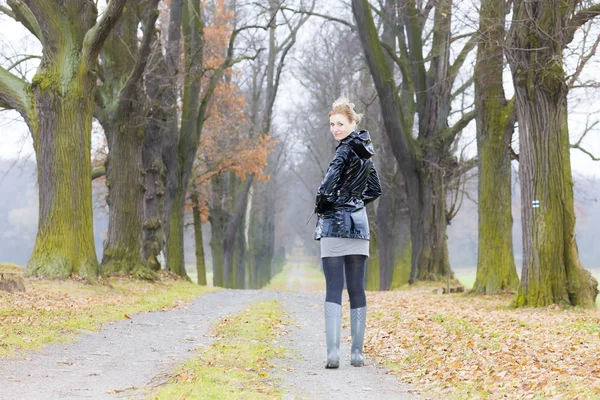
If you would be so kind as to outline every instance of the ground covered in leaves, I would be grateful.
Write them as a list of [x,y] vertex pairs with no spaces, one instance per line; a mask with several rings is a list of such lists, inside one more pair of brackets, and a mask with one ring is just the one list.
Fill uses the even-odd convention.
[[542,309],[510,309],[512,295],[498,296],[477,296],[466,294],[441,295],[433,293],[431,286],[421,286],[408,290],[368,293],[368,330],[366,349],[368,356],[395,371],[402,380],[413,385],[427,398],[472,399],[600,399],[600,313],[596,310],[564,309],[557,307]]
[[78,280],[51,280],[27,279],[25,283],[26,291],[11,293],[0,291],[0,358],[13,355],[20,350],[35,350],[48,343],[63,342],[71,340],[84,330],[98,330],[102,323],[128,318],[130,314],[146,311],[164,310],[179,306],[203,293],[214,289],[199,286],[164,273],[159,281],[153,283],[136,280],[127,277],[111,278],[97,285],[90,285]]

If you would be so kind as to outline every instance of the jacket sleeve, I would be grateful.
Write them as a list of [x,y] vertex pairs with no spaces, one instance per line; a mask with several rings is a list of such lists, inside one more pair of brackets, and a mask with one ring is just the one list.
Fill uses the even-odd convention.
[[367,184],[362,196],[365,205],[370,203],[377,199],[381,194],[381,186],[377,171],[374,163],[372,163],[367,181]]
[[324,212],[331,208],[337,197],[336,188],[347,161],[350,147],[346,145],[341,145],[337,149],[333,159],[330,163],[326,174],[317,191],[315,212],[319,214]]

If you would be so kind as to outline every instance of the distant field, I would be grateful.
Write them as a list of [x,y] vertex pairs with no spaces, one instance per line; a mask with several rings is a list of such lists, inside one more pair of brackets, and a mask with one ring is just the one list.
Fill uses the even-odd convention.
[[455,278],[459,280],[465,287],[468,290],[472,288],[475,282],[476,276],[476,270],[472,269],[474,270],[460,270],[456,272],[455,273]]

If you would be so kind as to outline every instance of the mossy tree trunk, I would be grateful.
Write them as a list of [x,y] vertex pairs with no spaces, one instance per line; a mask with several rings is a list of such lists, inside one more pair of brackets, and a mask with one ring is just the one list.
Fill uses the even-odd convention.
[[475,88],[477,115],[478,175],[478,253],[476,281],[473,288],[473,292],[492,294],[507,290],[516,290],[519,285],[519,279],[515,268],[512,241],[511,165],[510,144],[514,127],[513,106],[505,98],[502,75],[504,62],[503,44],[505,39],[505,16],[508,5],[505,0],[483,0],[481,4],[480,19],[479,40],[475,70]]
[[[159,69],[151,69],[153,83],[157,82],[150,101],[157,106],[150,107],[151,115],[157,115],[148,122],[152,132],[148,132],[146,139],[151,147],[156,145],[160,147],[147,152],[148,155],[155,154],[146,164],[160,166],[161,161],[165,168],[165,179],[164,210],[146,209],[145,224],[149,225],[147,232],[149,238],[155,238],[156,247],[151,243],[148,247],[153,250],[147,257],[156,257],[162,249],[167,250],[167,241],[170,230],[170,223],[175,200],[175,194],[179,184],[178,177],[178,146],[179,138],[178,115],[178,90],[180,75],[184,69],[181,62],[181,44],[183,13],[184,5],[182,0],[171,0],[169,11],[169,24],[167,30],[168,34],[164,56],[162,51],[153,54],[160,58],[157,64]],[[160,161],[157,154],[161,154]],[[154,252],[157,246],[158,251]]]
[[[257,279],[255,282],[256,288],[260,288],[266,285],[270,281],[272,273],[272,269],[274,261],[275,236],[275,226],[274,222],[277,214],[277,207],[276,203],[277,193],[275,178],[274,176],[270,181],[263,183],[255,183],[256,191],[254,195],[252,213],[250,217],[252,221],[249,240],[252,244],[252,261]],[[277,162],[271,159],[270,168]]]
[[195,187],[191,194],[191,200],[193,208],[193,221],[195,241],[197,274],[198,284],[203,286],[207,285],[205,260],[203,242],[202,226],[198,195]]
[[176,165],[176,184],[173,194],[173,200],[167,235],[167,265],[171,271],[183,277],[187,277],[184,260],[184,233],[185,205],[192,166],[198,148],[201,127],[198,127],[198,116],[200,105],[200,88],[204,59],[204,23],[202,17],[201,0],[195,0],[183,5],[182,25],[185,62],[184,88],[181,115],[181,124],[177,152],[178,161]]
[[[154,35],[154,27],[158,14],[158,0],[154,0],[149,4],[145,4],[144,10],[132,6],[126,7],[122,17],[107,39],[101,55],[104,81],[100,88],[97,103],[97,115],[108,139],[107,178],[109,214],[108,236],[104,243],[104,250],[102,262],[103,269],[105,273],[134,274],[137,278],[152,279],[156,276],[145,264],[142,252],[142,230],[145,184],[142,163],[142,145],[146,128],[145,94],[141,83]],[[139,45],[137,32],[139,23],[143,24],[144,37]]]
[[94,2],[56,2],[48,0],[8,2],[18,20],[39,39],[43,47],[43,57],[37,72],[30,84],[0,67],[0,107],[16,110],[22,115],[32,134],[37,163],[39,196],[39,224],[34,250],[26,269],[28,275],[67,277],[75,273],[92,281],[98,276],[99,266],[94,246],[91,189],[91,126],[94,108],[97,56],[110,31],[121,16],[126,0],[112,0],[100,20]]
[[224,287],[223,272],[223,237],[227,216],[223,206],[225,193],[225,176],[218,176],[213,178],[211,183],[212,189],[212,199],[210,208],[209,221],[211,225],[211,237],[210,244],[212,257],[213,277],[213,287]]
[[387,250],[380,242],[380,233],[384,236],[388,235],[388,232],[383,230],[378,217],[379,215],[382,199],[380,200],[376,211],[373,207],[367,207],[367,213],[370,224],[369,258],[365,276],[365,281],[366,289],[374,291],[380,290],[381,262],[384,257],[382,254]]
[[150,62],[153,67],[150,72],[146,74],[146,87],[147,95],[151,104],[147,110],[147,122],[142,149],[142,164],[145,181],[144,207],[142,241],[142,255],[147,267],[154,271],[160,270],[161,266],[157,258],[165,245],[166,205],[167,167],[165,153],[169,151],[168,138],[176,132],[176,120],[171,110],[175,108],[175,94],[170,84],[170,74],[161,51],[155,51],[151,57]]
[[380,272],[381,279],[378,290],[388,290],[408,283],[411,268],[410,257],[410,218],[408,213],[406,192],[399,172],[388,174],[382,170],[381,176],[385,177],[387,182],[383,185],[384,189],[377,206],[376,218],[377,222],[376,228],[379,233],[379,244]]
[[[385,129],[395,158],[399,166],[409,193],[408,202],[411,224],[411,269],[410,282],[422,279],[443,279],[450,271],[446,240],[447,219],[444,188],[447,179],[459,166],[452,158],[450,148],[456,136],[475,116],[474,112],[466,112],[460,120],[451,127],[447,127],[454,81],[468,54],[475,44],[475,40],[469,40],[460,52],[453,64],[449,63],[452,0],[435,1],[433,35],[431,43],[431,56],[427,63],[425,56],[424,22],[430,9],[418,9],[415,0],[397,4],[396,12],[385,17],[395,19],[398,26],[396,37],[399,44],[399,53],[379,37],[368,0],[353,0],[352,5],[360,39],[379,98]],[[402,76],[402,88],[412,96],[400,93],[394,78],[394,71],[390,68],[386,55],[392,57]],[[414,115],[418,115],[419,127],[416,141],[412,136]]]
[[246,209],[246,200],[253,181],[253,176],[248,176],[241,186],[235,197],[235,205],[231,215],[227,222],[223,235],[223,281],[224,287],[231,288],[235,288],[236,283],[235,279],[236,271],[235,258],[236,236],[240,234],[240,224],[242,224]]
[[230,36],[225,58],[221,64],[212,70],[212,74],[205,88],[201,89],[201,80],[207,69],[204,58],[204,22],[202,18],[202,0],[192,0],[183,6],[183,25],[185,64],[184,94],[182,104],[182,113],[177,148],[177,160],[172,202],[168,227],[167,244],[167,262],[170,269],[181,276],[186,276],[184,265],[184,211],[186,196],[194,162],[198,148],[204,123],[207,118],[208,107],[218,83],[222,78],[223,72],[237,63],[253,57],[243,56],[234,59],[234,47],[237,35],[248,27],[236,28]]
[[[509,49],[508,56],[514,83],[520,138],[519,169],[521,188],[521,211],[523,235],[523,263],[521,285],[515,302],[516,306],[546,306],[550,304],[558,304],[594,307],[597,293],[597,283],[580,263],[575,238],[575,220],[567,112],[567,98],[568,90],[565,80],[562,52],[578,27],[598,14],[600,10],[592,8],[575,13],[576,1],[553,0],[533,2],[518,0],[514,3],[513,19],[509,35]],[[539,201],[539,207],[532,207],[532,201]]]

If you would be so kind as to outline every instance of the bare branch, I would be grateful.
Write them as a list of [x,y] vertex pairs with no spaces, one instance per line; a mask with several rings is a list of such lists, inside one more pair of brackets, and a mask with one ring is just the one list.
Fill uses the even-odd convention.
[[570,88],[574,88],[575,82],[576,82],[588,61],[594,56],[600,43],[600,34],[596,39],[591,48],[588,54],[583,56],[580,61],[575,71],[568,81],[567,85]]
[[40,56],[32,55],[28,55],[30,56],[25,56],[25,57],[17,61],[10,66],[7,70],[8,72],[22,63],[28,60],[33,59],[41,59],[41,57]]
[[578,149],[581,144],[581,142],[585,137],[594,127],[600,123],[600,121],[594,121],[594,123],[590,125],[589,122],[589,116],[588,119],[585,124],[585,128],[579,139],[575,144],[571,145],[572,148],[577,149]]
[[97,22],[86,34],[84,40],[82,52],[82,62],[91,69],[95,62],[104,42],[122,14],[123,9],[126,3],[126,0],[111,0],[105,12]]
[[17,18],[16,16],[11,9],[5,7],[1,5],[0,6],[0,12],[3,13],[11,18],[15,20],[17,20]]
[[340,23],[349,27],[354,31],[356,30],[356,26],[352,24],[346,20],[338,18],[328,15],[318,13],[310,11],[300,10],[296,10],[292,8],[288,7],[283,7],[280,9],[285,10],[292,11],[299,14],[304,14],[312,16],[316,16],[327,20]]
[[473,84],[474,78],[472,75],[471,77],[462,84],[456,91],[451,94],[451,96],[453,100],[459,96],[463,93]]
[[474,34],[465,45],[457,57],[453,65],[449,69],[449,78],[451,83],[453,83],[460,69],[464,63],[469,53],[474,49],[477,44],[478,40],[478,36]]
[[99,168],[94,168],[92,171],[92,181],[101,177],[106,176],[106,171],[105,167],[97,167]]
[[600,15],[600,4],[596,4],[585,9],[581,10],[574,15],[571,19],[567,27],[565,35],[565,40],[562,46],[565,46],[573,40],[575,32],[583,25],[591,20],[596,17]]
[[27,121],[27,116],[29,105],[26,90],[28,86],[27,82],[15,76],[2,67],[0,65],[0,107],[7,109],[17,110]]
[[145,69],[149,56],[155,30],[155,26],[159,13],[157,7],[160,0],[152,0],[149,9],[150,9],[143,27],[143,40],[138,53],[136,64],[127,81],[120,95],[121,100],[129,98],[131,93],[141,78]]
[[402,74],[403,80],[406,79],[412,81],[411,72],[409,66],[405,60],[401,58],[396,55],[393,48],[386,43],[380,40],[382,46],[390,57],[396,63],[400,70]]
[[600,158],[596,157],[591,153],[583,148],[579,145],[572,145],[569,147],[576,149],[578,149],[589,156],[593,161],[600,161]]
[[428,19],[430,12],[433,8],[435,4],[435,0],[428,0],[427,4],[426,5],[422,11],[421,14],[422,23],[423,23]]
[[477,113],[475,109],[463,115],[461,119],[455,123],[452,127],[449,127],[445,129],[441,136],[443,140],[448,142],[453,141],[456,135],[461,131],[476,117]]
[[20,0],[8,0],[7,3],[12,10],[12,14],[9,9],[3,8],[2,10],[4,13],[22,24],[23,26],[43,43],[43,38],[42,31],[38,22],[31,10]]

